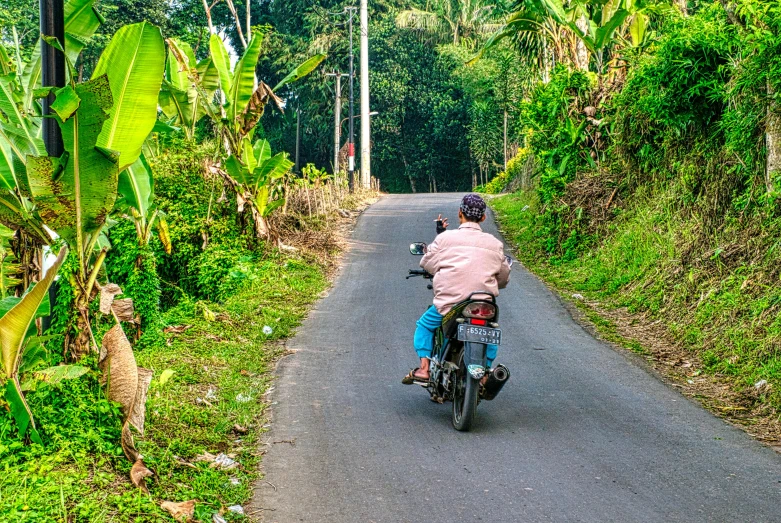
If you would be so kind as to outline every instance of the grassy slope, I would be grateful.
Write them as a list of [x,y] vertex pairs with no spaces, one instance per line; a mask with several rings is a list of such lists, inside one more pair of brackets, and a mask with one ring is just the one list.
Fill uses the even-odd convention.
[[[692,386],[694,396],[702,395],[706,404],[731,415],[742,425],[764,424],[765,429],[753,431],[769,441],[779,439],[778,416],[781,405],[781,291],[779,284],[778,251],[781,223],[775,220],[727,224],[717,236],[705,242],[698,238],[696,221],[672,210],[677,208],[672,190],[658,194],[635,194],[629,207],[621,211],[601,240],[573,260],[552,262],[541,253],[536,217],[539,209],[535,195],[516,193],[493,199],[492,203],[507,239],[519,246],[518,255],[526,266],[567,294],[578,293],[586,298],[578,303],[603,334],[654,360],[679,369],[684,388]],[[616,324],[616,318],[625,327],[634,323],[654,326],[673,350],[649,350],[650,340]],[[708,379],[712,382],[727,383],[731,389],[720,402],[706,397],[715,393],[720,387],[696,385]],[[755,387],[760,380],[767,380],[767,385]]]
[[[249,499],[253,480],[258,476],[259,440],[263,432],[265,403],[261,397],[269,386],[269,371],[284,348],[277,340],[289,336],[327,284],[324,268],[315,262],[273,254],[255,266],[246,286],[222,305],[185,302],[165,315],[166,324],[193,326],[180,334],[166,333],[153,345],[136,353],[139,365],[156,371],[148,398],[146,435],[137,442],[146,462],[157,475],[149,481],[150,496],[143,495],[126,481],[130,465],[122,458],[117,437],[91,438],[89,428],[74,433],[73,440],[56,442],[57,452],[44,454],[40,449],[0,448],[0,521],[171,521],[158,505],[165,500],[198,500],[195,513],[199,521],[210,521],[213,513]],[[177,457],[190,462],[203,452],[230,454],[241,464],[237,470],[226,471],[210,468],[207,463],[193,463],[193,467],[177,464]],[[164,369],[176,371],[167,383],[161,384],[159,379]],[[97,449],[90,441],[115,441],[117,445]],[[246,435],[233,432],[234,423],[250,429]],[[96,380],[86,380],[81,386],[98,387]],[[273,328],[270,336],[263,333],[264,325]],[[42,424],[55,421],[44,413]],[[86,396],[73,393],[74,402]],[[198,401],[208,397],[208,404]]]

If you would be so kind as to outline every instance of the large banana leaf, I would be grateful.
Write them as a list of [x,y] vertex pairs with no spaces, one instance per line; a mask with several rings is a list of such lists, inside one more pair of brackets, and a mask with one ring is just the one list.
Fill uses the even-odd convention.
[[237,159],[235,155],[231,155],[226,161],[225,164],[226,170],[231,177],[240,184],[245,187],[254,186],[255,180],[252,173]]
[[65,47],[66,55],[72,63],[76,62],[79,55],[89,39],[104,21],[103,17],[100,14],[93,6],[95,0],[71,0],[64,5],[65,31]]
[[20,268],[11,250],[9,242],[14,237],[14,232],[6,227],[0,225],[0,299],[6,298],[9,293],[9,289],[17,285],[22,282],[18,278],[20,272]]
[[206,93],[213,96],[215,92],[220,86],[220,77],[219,72],[215,63],[211,58],[207,58],[197,63],[197,70],[201,83],[201,85]]
[[16,71],[16,65],[13,59],[4,46],[0,43],[0,76],[6,76],[11,74]]
[[41,443],[40,437],[37,433],[32,415],[22,393],[17,371],[22,357],[24,343],[31,325],[41,304],[47,296],[48,290],[67,254],[67,248],[63,248],[60,252],[55,263],[47,272],[43,279],[21,298],[18,303],[0,318],[0,346],[2,361],[2,368],[5,379],[5,399],[9,404],[19,432],[22,437],[29,432],[31,439],[37,443]]
[[262,164],[268,160],[271,156],[271,148],[269,142],[266,140],[256,140],[254,147],[254,155],[258,164]]
[[615,33],[631,13],[624,9],[618,9],[608,20],[605,24],[596,29],[593,44],[594,49],[592,51],[600,50],[610,43]]
[[136,210],[141,217],[147,219],[152,206],[153,196],[153,180],[151,171],[144,156],[142,154],[129,168],[120,173],[118,183],[118,193],[121,198],[117,203],[119,206],[125,205]]
[[325,59],[326,55],[322,54],[318,54],[313,56],[298,66],[275,86],[271,91],[276,91],[288,83],[296,81],[308,75],[316,69]]
[[165,72],[166,79],[174,88],[184,91],[191,90],[190,69],[196,67],[197,63],[191,47],[185,42],[173,38],[168,40],[169,47],[169,51],[166,63]]
[[0,190],[4,193],[7,191],[13,191],[17,185],[15,175],[14,160],[14,156],[11,145],[0,134]]
[[295,165],[288,159],[286,153],[278,153],[264,162],[255,169],[254,178],[256,182],[255,191],[258,191],[262,185],[267,185],[272,181],[281,177]]
[[258,166],[258,162],[252,146],[250,138],[246,136],[242,138],[241,147],[241,157],[243,165],[251,172]]
[[102,129],[109,118],[108,112],[112,106],[111,88],[107,77],[103,75],[75,87],[76,93],[81,100],[78,110],[64,122],[58,120],[62,132],[65,152],[61,159],[46,157],[29,157],[27,168],[27,177],[29,181],[31,198],[38,208],[42,220],[71,246],[77,250],[81,268],[86,267],[85,261],[115,202],[118,182],[117,157],[110,151],[96,146]]
[[94,79],[106,74],[110,85],[113,101],[110,116],[98,138],[97,146],[119,152],[119,169],[121,170],[133,164],[140,155],[142,146],[155,124],[157,117],[157,103],[165,65],[165,48],[160,29],[146,22],[123,26],[114,36],[101,56],[93,74]]
[[24,162],[26,155],[30,154],[34,155],[43,154],[45,150],[43,142],[39,136],[39,126],[35,118],[31,118],[23,110],[23,101],[20,96],[15,90],[13,80],[9,77],[0,77],[0,113],[4,117],[0,119],[0,140],[6,141],[9,146],[13,148],[20,161]]
[[195,78],[197,62],[191,47],[185,42],[173,38],[167,40],[169,49],[165,70],[165,80],[159,94],[159,102],[161,110],[174,124],[184,128],[189,131],[204,113],[200,108],[198,92],[193,82]]
[[246,50],[237,63],[235,67],[228,97],[226,110],[228,120],[232,123],[236,122],[237,117],[242,116],[253,94],[255,87],[255,71],[260,53],[260,49],[262,41],[262,35],[256,32],[253,36]]
[[216,34],[211,34],[209,43],[211,59],[218,72],[219,78],[219,84],[224,96],[227,97],[230,90],[233,79],[230,68],[230,57],[221,38]]

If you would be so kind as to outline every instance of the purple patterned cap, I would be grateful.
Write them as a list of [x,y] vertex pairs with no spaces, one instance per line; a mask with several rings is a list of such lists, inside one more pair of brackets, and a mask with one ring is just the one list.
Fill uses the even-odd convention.
[[471,220],[479,220],[484,216],[486,208],[486,203],[478,194],[467,194],[462,200],[460,208],[465,217]]

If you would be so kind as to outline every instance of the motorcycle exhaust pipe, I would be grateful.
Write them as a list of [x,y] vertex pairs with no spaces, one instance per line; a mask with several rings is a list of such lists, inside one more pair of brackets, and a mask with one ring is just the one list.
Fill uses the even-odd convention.
[[499,393],[505,384],[509,380],[510,374],[509,370],[505,366],[500,364],[495,367],[491,372],[483,388],[482,399],[489,401],[493,400]]

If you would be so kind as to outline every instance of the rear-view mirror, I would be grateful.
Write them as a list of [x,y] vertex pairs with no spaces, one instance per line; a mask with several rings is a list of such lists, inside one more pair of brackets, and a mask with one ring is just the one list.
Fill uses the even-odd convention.
[[410,245],[410,253],[413,255],[424,255],[426,250],[426,244],[422,242],[415,242]]

